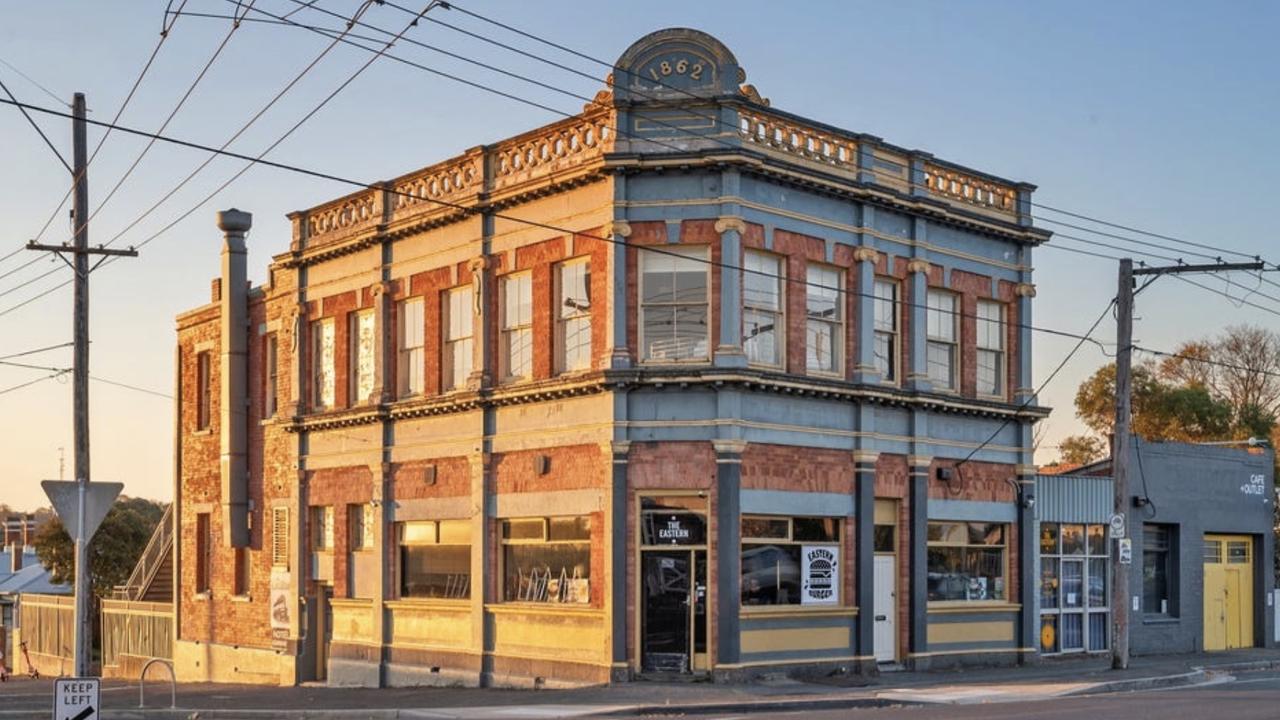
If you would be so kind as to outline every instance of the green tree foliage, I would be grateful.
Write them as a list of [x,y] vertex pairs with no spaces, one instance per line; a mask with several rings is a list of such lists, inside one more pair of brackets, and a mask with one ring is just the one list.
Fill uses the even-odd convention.
[[[126,582],[164,512],[165,505],[146,499],[121,496],[108,512],[90,544],[89,554],[93,594],[104,598],[117,586]],[[54,582],[71,583],[74,579],[74,546],[61,521],[56,516],[39,526],[35,540],[36,553],[40,561],[50,572]]]
[[[1208,441],[1234,438],[1236,412],[1226,400],[1215,398],[1204,385],[1172,382],[1160,373],[1160,369],[1154,362],[1134,365],[1131,384],[1132,428],[1137,435],[1151,441]],[[1114,422],[1116,365],[1110,364],[1100,368],[1078,388],[1075,400],[1077,415],[1087,427],[1102,436],[1110,435]]]
[[1060,463],[1075,465],[1085,465],[1103,459],[1107,452],[1106,444],[1101,438],[1087,435],[1076,435],[1068,437],[1061,441],[1059,448],[1061,456]]

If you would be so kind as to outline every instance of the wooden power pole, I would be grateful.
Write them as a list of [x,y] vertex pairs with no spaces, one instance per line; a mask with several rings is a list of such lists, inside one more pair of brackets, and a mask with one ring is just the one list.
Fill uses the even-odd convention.
[[[75,93],[73,103],[73,244],[43,245],[32,242],[27,244],[27,249],[56,252],[65,261],[64,253],[72,255],[71,266],[74,273],[74,297],[73,320],[74,337],[73,386],[73,428],[74,442],[73,465],[75,480],[82,488],[81,495],[87,497],[90,477],[89,406],[89,291],[89,255],[110,256],[137,256],[135,249],[90,248],[88,244],[88,167],[86,108],[84,93]],[[76,539],[75,556],[75,587],[74,676],[88,677],[92,646],[88,552],[89,537]],[[85,504],[82,500],[76,525],[78,529],[86,527]]]
[[1129,614],[1142,612],[1140,595],[1131,595],[1129,585],[1132,560],[1133,537],[1141,533],[1141,525],[1130,522],[1129,464],[1132,458],[1131,402],[1132,358],[1132,331],[1136,276],[1152,276],[1148,283],[1163,275],[1265,269],[1262,262],[1240,263],[1223,263],[1134,268],[1133,259],[1120,259],[1118,291],[1116,299],[1117,315],[1116,388],[1112,467],[1114,488],[1112,534],[1115,539],[1112,564],[1111,605],[1113,633],[1112,642],[1112,668],[1125,670],[1129,663]]

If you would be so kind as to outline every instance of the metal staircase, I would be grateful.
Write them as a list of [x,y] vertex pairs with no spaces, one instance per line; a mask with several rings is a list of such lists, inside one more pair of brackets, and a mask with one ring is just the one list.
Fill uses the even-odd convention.
[[173,504],[169,504],[126,583],[115,588],[115,597],[122,600],[156,602],[172,602],[173,541],[174,531]]

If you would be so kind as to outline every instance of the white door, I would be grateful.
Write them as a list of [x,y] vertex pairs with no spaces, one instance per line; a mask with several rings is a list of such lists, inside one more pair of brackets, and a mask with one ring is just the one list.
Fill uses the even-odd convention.
[[874,559],[874,638],[875,657],[878,662],[893,662],[897,660],[896,606],[896,558],[892,555],[877,555]]

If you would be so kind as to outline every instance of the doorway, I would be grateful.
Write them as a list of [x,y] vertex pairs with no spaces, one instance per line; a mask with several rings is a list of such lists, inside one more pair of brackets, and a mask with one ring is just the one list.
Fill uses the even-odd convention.
[[709,671],[707,640],[707,567],[705,498],[695,496],[641,497],[640,601],[638,605],[640,644],[640,668],[642,672],[685,674]]
[[332,602],[333,590],[330,586],[321,586],[317,598],[318,606],[316,612],[316,657],[315,678],[318,682],[327,680],[327,665],[329,657],[330,644],[332,640],[333,618]]
[[898,592],[897,521],[898,506],[896,501],[891,499],[876,499],[873,538],[874,563],[873,568],[874,593],[873,604],[874,615],[873,638],[874,656],[878,663],[894,663],[898,661],[898,636],[897,623],[898,609],[897,596]]
[[1203,598],[1204,608],[1204,649],[1211,651],[1255,646],[1253,622],[1253,566],[1252,539],[1247,536],[1205,535],[1203,548],[1204,576]]

